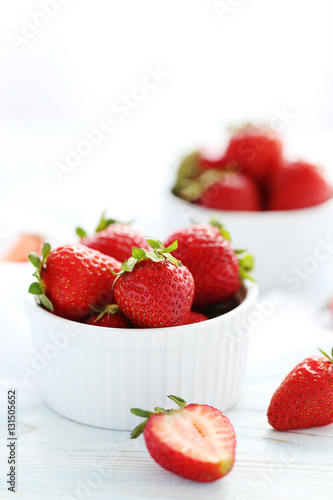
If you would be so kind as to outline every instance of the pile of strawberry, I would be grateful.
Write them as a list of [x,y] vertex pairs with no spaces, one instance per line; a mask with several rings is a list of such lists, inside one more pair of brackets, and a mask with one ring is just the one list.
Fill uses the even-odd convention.
[[210,159],[199,152],[193,153],[184,158],[179,168],[177,180],[173,189],[174,194],[186,200],[208,208],[224,210],[256,211],[265,210],[289,210],[310,207],[323,203],[333,196],[332,186],[327,179],[324,171],[315,165],[302,161],[288,161],[283,154],[283,145],[280,137],[269,128],[260,128],[250,125],[236,131],[230,138],[225,151],[219,158]]
[[94,235],[89,236],[80,228],[76,229],[80,239],[78,243],[64,245],[52,250],[48,242],[44,244],[41,255],[32,252],[28,258],[35,268],[34,276],[37,280],[30,285],[29,292],[37,296],[40,305],[57,315],[67,319],[99,326],[123,328],[155,328],[175,326],[203,321],[238,306],[244,278],[252,279],[249,274],[253,267],[253,260],[250,255],[233,249],[228,234],[218,222],[212,220],[212,225],[192,225],[174,233],[163,243],[156,239],[146,239],[141,233],[130,226],[105,218],[104,213]]

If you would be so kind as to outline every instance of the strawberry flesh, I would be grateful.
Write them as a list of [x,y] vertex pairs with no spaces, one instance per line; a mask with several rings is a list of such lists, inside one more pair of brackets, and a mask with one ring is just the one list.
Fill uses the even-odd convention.
[[181,410],[170,414],[154,414],[149,418],[144,431],[144,436],[147,448],[153,459],[166,470],[193,481],[208,482],[214,481],[226,475],[232,469],[234,462],[236,442],[235,432],[231,423],[219,410],[207,405],[190,404]]

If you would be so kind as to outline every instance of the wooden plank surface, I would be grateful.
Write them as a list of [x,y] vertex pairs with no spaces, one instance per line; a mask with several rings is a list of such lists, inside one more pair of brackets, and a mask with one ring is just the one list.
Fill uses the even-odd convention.
[[[149,456],[142,438],[130,441],[129,432],[104,430],[81,425],[61,417],[46,407],[33,392],[20,405],[18,451],[19,462],[18,477],[18,487],[19,497],[30,499],[48,498],[53,499],[79,498],[136,500],[145,498],[182,499],[198,499],[251,500],[259,499],[274,500],[291,499],[295,500],[332,499],[333,483],[333,426],[286,433],[276,432],[269,427],[265,415],[268,401],[276,385],[276,379],[248,379],[241,399],[234,409],[228,412],[228,416],[234,424],[238,441],[236,463],[231,473],[220,481],[210,484],[197,484],[177,477],[161,469]],[[3,418],[0,424],[2,430],[7,427]],[[1,453],[1,464],[5,463]]]

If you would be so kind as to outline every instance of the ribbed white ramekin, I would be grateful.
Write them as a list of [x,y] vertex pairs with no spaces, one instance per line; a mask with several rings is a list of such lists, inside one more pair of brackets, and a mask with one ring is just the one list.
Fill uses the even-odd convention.
[[63,416],[81,423],[111,429],[128,430],[137,425],[139,419],[130,413],[130,408],[138,407],[150,410],[157,406],[166,406],[166,395],[172,394],[182,397],[188,402],[205,403],[225,411],[233,406],[238,396],[245,373],[251,325],[251,313],[258,294],[257,285],[246,281],[244,300],[237,308],[223,315],[204,322],[177,327],[156,329],[117,329],[81,324],[58,317],[36,305],[32,297],[28,298],[28,313],[30,318],[34,352],[33,362],[38,373],[37,382],[43,399],[47,405]]
[[224,211],[202,207],[196,204],[190,203],[174,195],[171,191],[164,194],[164,218],[161,224],[164,232],[163,237],[167,237],[176,230],[189,224],[192,219],[200,223],[208,223],[212,217],[218,217],[231,235],[233,248],[246,248],[255,260],[255,268],[252,274],[258,283],[262,292],[278,288],[286,288],[294,291],[301,286],[326,286],[328,295],[330,280],[326,278],[332,275],[333,261],[332,236],[333,198],[319,205],[307,208],[293,210],[253,212],[247,211]]

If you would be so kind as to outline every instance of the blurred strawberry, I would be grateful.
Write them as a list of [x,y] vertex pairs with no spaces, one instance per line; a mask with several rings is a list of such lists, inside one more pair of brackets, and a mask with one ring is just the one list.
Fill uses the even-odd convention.
[[189,317],[187,323],[185,324],[192,324],[205,321],[208,320],[207,316],[201,313],[193,311],[190,311]]
[[304,208],[314,206],[323,203],[333,196],[332,187],[326,178],[324,171],[312,164],[301,161],[287,164],[281,169],[275,173],[271,180],[270,187],[270,194],[268,203],[270,210],[288,210]]
[[264,181],[275,171],[281,166],[282,160],[282,144],[280,138],[271,130],[267,128],[260,128],[252,126],[248,126],[238,131],[230,138],[225,155],[225,159],[229,162],[234,161],[239,165],[244,172],[259,181]]
[[202,206],[222,210],[232,210],[255,211],[261,210],[261,203],[259,187],[257,185],[255,181],[245,174],[227,173],[221,175],[220,179],[204,189],[201,195],[197,200],[197,203]]
[[94,235],[88,236],[82,228],[77,228],[76,232],[81,239],[81,243],[102,253],[110,256],[121,262],[122,262],[131,256],[132,248],[134,246],[148,250],[150,249],[144,236],[137,230],[133,228],[128,224],[118,222],[113,219],[107,219],[104,212]]
[[21,234],[15,239],[9,247],[5,249],[5,250],[1,256],[1,260],[9,262],[24,262],[28,261],[28,254],[32,252],[40,253],[43,245],[43,241],[41,237],[37,235],[29,234]]

